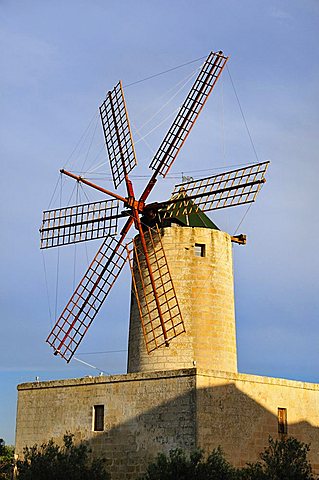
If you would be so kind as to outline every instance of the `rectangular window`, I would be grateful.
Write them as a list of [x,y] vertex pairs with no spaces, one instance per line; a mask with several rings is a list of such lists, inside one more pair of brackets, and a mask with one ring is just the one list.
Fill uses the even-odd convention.
[[281,434],[287,434],[288,430],[287,419],[287,409],[285,408],[278,408],[278,433]]
[[104,405],[94,405],[93,410],[93,430],[96,431],[103,431],[104,429]]
[[194,250],[194,252],[195,256],[200,257],[205,257],[205,244],[201,244],[195,243]]

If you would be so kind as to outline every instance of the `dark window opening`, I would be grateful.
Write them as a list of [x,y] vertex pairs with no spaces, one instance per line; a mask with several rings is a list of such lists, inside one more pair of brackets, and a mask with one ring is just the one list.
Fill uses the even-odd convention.
[[200,257],[205,257],[206,253],[206,248],[205,244],[203,244],[195,243],[194,250],[195,256]]
[[278,433],[281,434],[286,434],[288,433],[287,414],[287,409],[285,408],[278,408]]
[[104,429],[104,405],[94,405],[93,412],[93,430],[96,431],[103,431]]

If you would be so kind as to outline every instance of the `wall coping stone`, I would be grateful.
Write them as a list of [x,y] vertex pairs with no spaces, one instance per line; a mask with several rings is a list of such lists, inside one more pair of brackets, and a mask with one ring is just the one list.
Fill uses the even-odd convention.
[[238,373],[191,368],[187,369],[168,370],[155,372],[142,372],[116,375],[90,376],[69,379],[22,383],[17,386],[17,391],[30,390],[36,390],[50,388],[54,388],[75,387],[83,385],[96,385],[103,384],[122,383],[140,381],[158,380],[181,377],[207,377],[223,379],[228,381],[256,383],[302,389],[319,391],[319,384],[273,377],[266,377],[252,374]]

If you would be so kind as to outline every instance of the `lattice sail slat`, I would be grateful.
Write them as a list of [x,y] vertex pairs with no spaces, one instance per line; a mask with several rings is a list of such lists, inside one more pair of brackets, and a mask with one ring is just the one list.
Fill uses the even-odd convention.
[[100,107],[100,113],[104,134],[106,146],[110,162],[113,179],[116,189],[129,173],[137,164],[133,140],[121,82],[119,82],[112,91],[109,91],[106,99]]
[[239,169],[230,171],[217,175],[190,182],[183,183],[176,185],[172,194],[171,200],[163,203],[166,204],[164,214],[164,218],[177,217],[182,214],[188,214],[196,212],[200,209],[202,211],[209,211],[254,202],[259,191],[265,180],[265,174],[270,162],[263,162]]
[[46,341],[54,348],[55,354],[58,354],[68,362],[70,361],[86,332],[93,321],[101,306],[122,269],[127,259],[127,248],[109,236],[103,243],[83,278],[62,313],[48,337]]
[[151,268],[155,283],[156,291],[167,336],[167,339],[165,339],[158,309],[155,301],[155,297],[145,259],[145,255],[141,248],[139,240],[134,239],[132,249],[135,255],[129,255],[133,281],[133,287],[136,298],[140,316],[145,343],[148,353],[156,349],[165,344],[185,331],[184,325],[171,277],[163,247],[159,230],[150,229],[145,234]]
[[96,202],[57,209],[45,211],[43,213],[42,225],[40,229],[41,237],[41,241],[40,248],[43,249],[100,238],[116,234],[119,212],[119,201],[114,199],[104,201]]
[[167,174],[178,153],[196,120],[224,67],[228,59],[220,53],[211,52],[204,64],[197,78],[186,99],[180,109],[174,121],[153,159],[150,165],[150,167],[163,176]]

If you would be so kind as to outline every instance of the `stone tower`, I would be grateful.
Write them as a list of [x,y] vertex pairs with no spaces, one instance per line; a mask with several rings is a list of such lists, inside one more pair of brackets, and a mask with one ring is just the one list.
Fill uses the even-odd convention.
[[163,347],[148,354],[145,347],[135,294],[132,294],[129,337],[128,362],[128,373],[167,370],[195,367],[205,369],[232,372],[237,372],[237,362],[233,278],[232,247],[230,235],[221,231],[205,216],[201,213],[205,219],[205,226],[188,226],[173,224],[161,230],[162,241],[171,275],[185,325],[186,332],[171,341],[168,347]]

